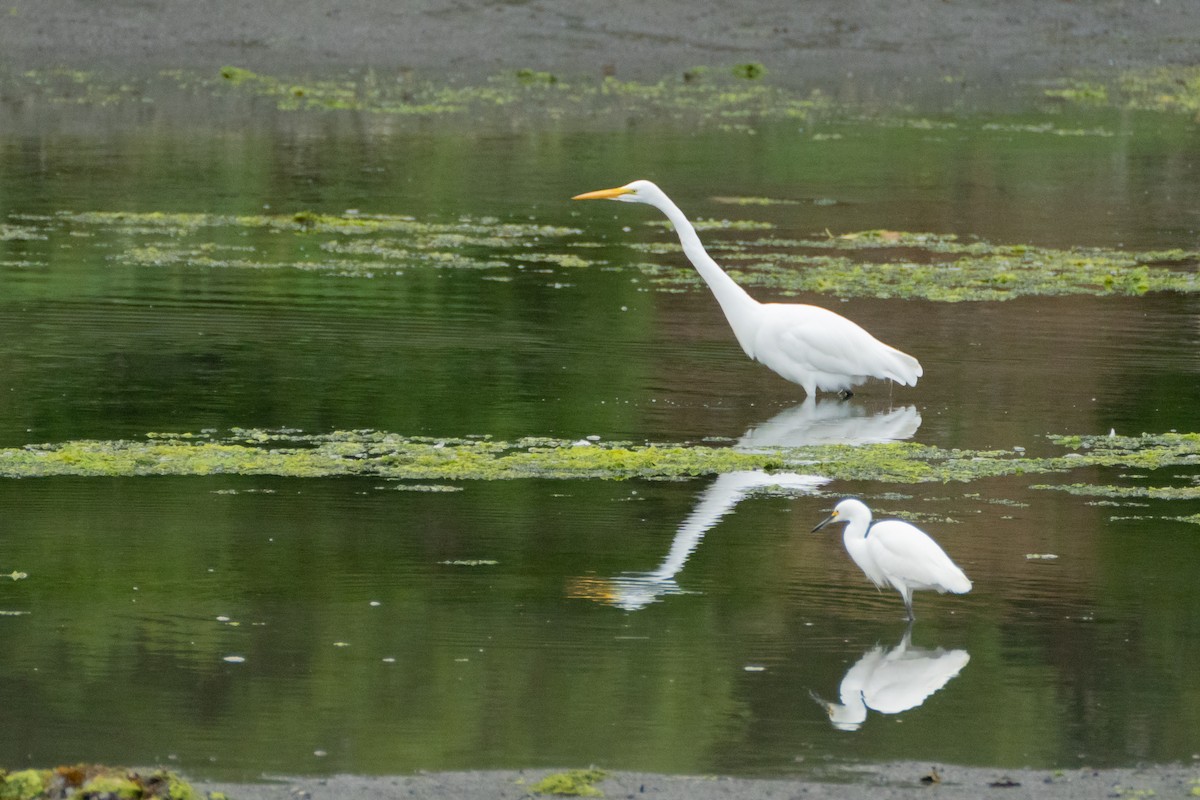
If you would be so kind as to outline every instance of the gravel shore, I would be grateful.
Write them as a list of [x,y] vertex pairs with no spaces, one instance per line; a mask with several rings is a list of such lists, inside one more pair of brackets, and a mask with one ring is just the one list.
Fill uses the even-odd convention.
[[[595,786],[607,798],[644,798],[656,800],[782,800],[786,798],[822,798],[840,800],[909,798],[927,795],[943,800],[1080,800],[1113,797],[1189,798],[1200,784],[1200,767],[1159,766],[1130,769],[1049,771],[1045,770],[1008,770],[899,763],[858,768],[842,780],[762,780],[701,776],[673,776],[624,772],[613,773]],[[530,786],[550,771],[477,771],[394,777],[339,776],[252,784],[197,784],[204,791],[222,791],[235,800],[341,800],[368,796],[374,800],[517,800],[531,796]]]
[[610,0],[604,4],[583,0],[485,0],[469,3],[446,0],[343,0],[335,4],[313,0],[127,0],[112,4],[81,0],[10,0],[0,26],[0,69],[23,70],[60,66],[138,73],[174,68],[214,70],[226,63],[264,72],[318,74],[361,68],[409,70],[430,79],[467,83],[502,71],[528,68],[570,77],[612,74],[622,79],[655,80],[695,67],[761,63],[775,83],[879,95],[956,82],[1001,91],[1016,83],[1149,66],[1200,63],[1200,4],[1192,0],[894,0],[750,0],[746,2]]

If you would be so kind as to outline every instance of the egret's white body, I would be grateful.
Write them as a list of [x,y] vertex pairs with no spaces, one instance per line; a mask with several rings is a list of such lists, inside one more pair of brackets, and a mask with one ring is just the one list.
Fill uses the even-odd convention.
[[805,304],[760,303],[747,294],[706,252],[692,224],[663,191],[650,181],[639,180],[620,187],[581,194],[572,199],[608,199],[649,204],[663,212],[676,230],[684,252],[714,294],[744,352],[788,380],[799,384],[811,398],[819,391],[850,393],[853,387],[871,378],[888,379],[904,385],[915,385],[924,370],[916,359],[879,341],[857,324],[827,309]]
[[863,502],[852,498],[839,501],[830,516],[815,527],[814,532],[832,523],[845,523],[843,542],[851,558],[878,588],[890,586],[900,593],[905,605],[909,620],[913,620],[912,593],[920,589],[961,594],[971,591],[972,583],[936,542],[924,532],[908,522],[892,519],[872,523],[872,512]]

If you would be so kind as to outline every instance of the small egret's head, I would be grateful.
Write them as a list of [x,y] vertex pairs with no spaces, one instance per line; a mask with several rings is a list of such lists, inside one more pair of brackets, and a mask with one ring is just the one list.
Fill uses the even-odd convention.
[[848,498],[839,502],[834,508],[830,515],[811,530],[815,533],[830,524],[837,523],[848,523],[857,518],[865,516],[866,520],[870,520],[870,510],[860,501],[853,498]]
[[608,199],[629,202],[636,202],[654,204],[662,193],[654,183],[644,180],[637,180],[623,186],[584,193],[573,197],[574,200]]

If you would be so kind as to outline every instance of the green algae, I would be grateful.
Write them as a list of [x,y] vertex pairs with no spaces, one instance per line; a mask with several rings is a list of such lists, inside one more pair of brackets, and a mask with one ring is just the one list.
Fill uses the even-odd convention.
[[1096,496],[1110,498],[1145,498],[1161,500],[1191,500],[1200,499],[1200,487],[1143,487],[1089,484],[1076,483],[1063,485],[1036,485],[1031,488],[1061,491],[1078,496]]
[[525,119],[621,119],[634,112],[664,115],[721,128],[751,130],[751,121],[778,119],[805,119],[832,106],[820,92],[802,93],[768,84],[764,65],[746,62],[724,70],[697,68],[653,82],[622,81],[614,77],[569,80],[549,72],[529,68],[499,73],[472,85],[455,85],[436,76],[420,77],[407,70],[366,70],[319,76],[266,74],[231,64],[209,73],[173,68],[147,78],[110,77],[99,73],[61,69],[28,71],[12,77],[14,93],[56,104],[89,104],[99,106],[154,102],[184,93],[202,100],[250,99],[272,103],[279,111],[324,113],[351,112],[421,119],[468,115],[474,123],[518,115]]
[[[48,216],[20,218],[11,228],[22,237],[44,239],[63,234],[103,240],[107,260],[137,266],[248,269],[291,269],[364,277],[422,269],[514,270],[544,264],[551,268],[585,269],[602,263],[643,273],[650,288],[666,292],[704,289],[671,235],[651,242],[629,241],[622,246],[650,258],[598,261],[590,256],[598,246],[575,227],[465,216],[451,221],[419,219],[405,214],[321,214],[309,211],[272,215],[220,215],[199,213],[63,212]],[[1128,251],[1100,248],[1059,249],[958,239],[955,235],[884,230],[857,231],[808,239],[786,239],[772,235],[774,224],[758,219],[697,219],[696,228],[713,234],[706,245],[736,280],[749,287],[772,289],[784,296],[811,293],[848,297],[917,298],[938,302],[1001,301],[1031,295],[1138,296],[1153,292],[1200,292],[1200,252],[1188,250]],[[786,202],[762,198],[722,198],[721,202],[749,207]],[[278,236],[278,240],[239,235],[249,231]],[[652,219],[644,224],[666,230],[667,222]]]
[[[337,216],[306,211],[277,215],[219,215],[199,213],[62,212],[26,226],[44,236],[59,232],[118,235],[120,251],[106,255],[111,260],[136,266],[253,269],[293,269],[369,277],[380,272],[399,272],[412,267],[483,269],[512,267],[512,262],[547,262],[563,268],[587,267],[591,262],[575,254],[562,252],[534,253],[530,248],[580,233],[578,229],[536,223],[503,221],[493,217],[461,217],[451,222],[422,221],[408,215],[347,213]],[[230,234],[253,231],[290,237],[280,242],[248,244],[243,236],[230,241]],[[495,257],[512,251],[511,262]]]
[[47,777],[40,770],[29,769],[10,773],[0,772],[0,800],[32,800],[42,795],[45,790]]
[[1064,79],[1058,86],[1045,90],[1045,97],[1085,107],[1109,106],[1128,109],[1191,114],[1200,114],[1200,65],[1172,65],[1131,70],[1120,73],[1114,81],[1105,82],[1076,78]]
[[116,800],[135,800],[142,796],[141,787],[127,776],[115,775],[99,775],[86,782],[79,790],[79,796],[87,798],[112,798]]
[[[1137,436],[1098,435],[1094,436],[1049,436],[1053,443],[1074,451],[1066,457],[1088,466],[1139,470],[1139,474],[1121,476],[1129,478],[1146,478],[1168,468],[1200,466],[1200,433],[1169,432],[1164,434],[1144,434]],[[1120,485],[1101,483],[1037,484],[1031,488],[1065,492],[1077,496],[1099,497],[1111,500],[1146,499],[1155,500],[1200,500],[1200,486],[1190,477],[1191,485]]]
[[[196,800],[200,796],[191,785],[174,772],[160,769],[144,772],[109,766],[80,764],[43,770],[29,769],[10,773],[0,770],[0,800],[153,800]],[[214,795],[209,800],[219,800]]]
[[[709,242],[709,248],[741,284],[777,289],[783,294],[830,293],[848,297],[919,298],[938,302],[1001,301],[1024,296],[1092,295],[1097,296],[1138,296],[1153,292],[1200,292],[1200,252],[1180,250],[1133,252],[1099,248],[1054,249],[1022,245],[998,245],[983,241],[961,242],[951,235],[877,230],[849,233],[812,240],[761,239],[757,241]],[[658,265],[641,265],[658,286],[672,287],[700,284],[693,270],[680,266],[667,270]],[[653,252],[679,252],[678,244],[640,246]]]
[[970,450],[904,442],[856,446],[828,445],[746,451],[713,444],[604,442],[582,444],[543,436],[504,441],[483,437],[451,438],[413,437],[371,430],[309,434],[292,430],[235,429],[220,437],[213,433],[149,434],[142,439],[105,441],[83,440],[0,449],[0,476],[14,478],[58,476],[152,476],[269,475],[300,478],[356,475],[417,482],[539,478],[624,480],[631,478],[673,480],[748,470],[797,471],[836,479],[898,483],[969,482],[984,478],[1067,472],[1086,467],[1117,467],[1143,469],[1200,464],[1200,435],[1181,434],[1135,437],[1052,437],[1051,442],[1072,451],[1058,456],[1028,457],[1015,450]]
[[594,768],[583,770],[570,770],[563,772],[550,774],[530,786],[529,790],[535,794],[565,796],[592,797],[602,797],[603,793],[593,785],[607,778],[606,771]]
[[744,80],[760,80],[766,75],[766,68],[760,63],[752,62],[735,65],[732,69],[731,72],[734,77]]
[[1122,100],[1127,107],[1160,111],[1200,114],[1200,65],[1178,65],[1160,67],[1123,73],[1117,82]]

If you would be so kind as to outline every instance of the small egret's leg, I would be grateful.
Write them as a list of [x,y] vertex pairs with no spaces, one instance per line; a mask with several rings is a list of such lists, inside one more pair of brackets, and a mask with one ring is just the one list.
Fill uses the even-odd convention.
[[906,587],[900,592],[906,608],[907,616],[909,623],[913,622],[915,619],[912,602],[912,591]]
[[838,397],[842,400],[847,400],[854,395],[853,391],[849,389],[843,389],[838,392]]

